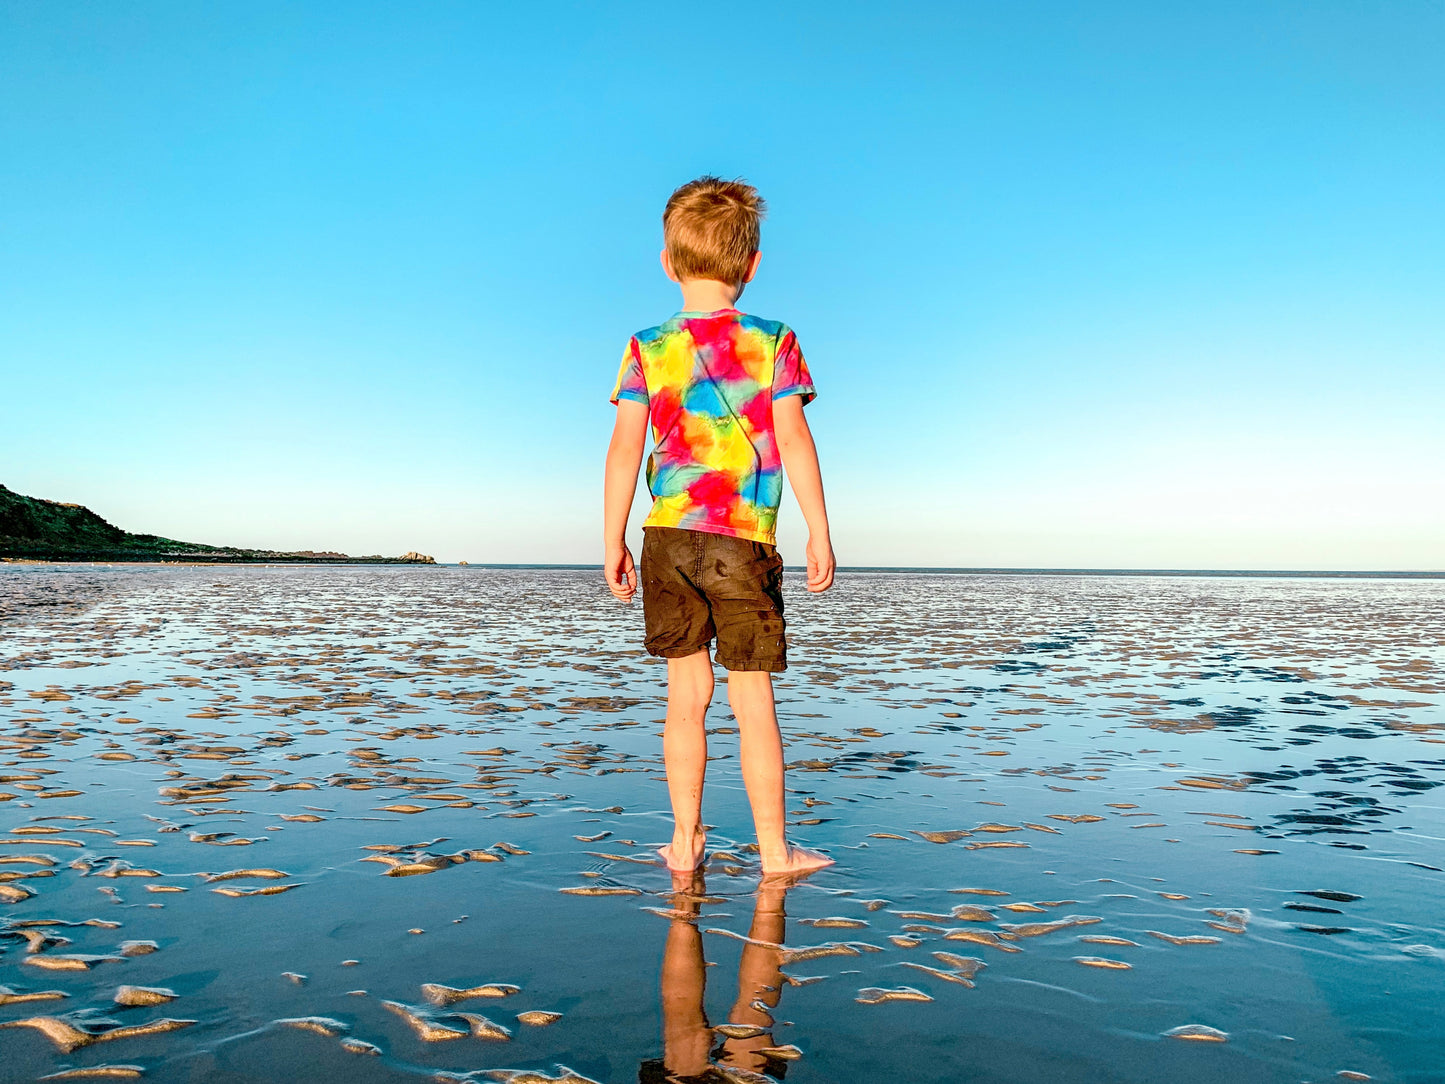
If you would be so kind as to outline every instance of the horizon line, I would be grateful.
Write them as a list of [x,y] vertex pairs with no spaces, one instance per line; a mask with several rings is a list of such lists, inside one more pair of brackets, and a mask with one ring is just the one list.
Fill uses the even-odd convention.
[[[1361,578],[1445,579],[1445,569],[1438,570],[1210,569],[1045,567],[967,566],[874,566],[837,566],[837,573],[904,573],[970,575],[1037,575],[1202,577]],[[604,566],[596,563],[490,562],[437,562],[444,565],[499,569],[578,570],[602,571]],[[785,571],[794,572],[806,571],[802,565],[784,565]]]
[[[1350,570],[1346,569],[1222,569],[963,566],[870,566],[838,566],[836,573],[1001,576],[1025,576],[1225,578],[1411,579],[1419,580],[1445,579],[1445,569]],[[172,558],[158,557],[148,560],[114,559],[0,558],[0,566],[175,567],[283,567],[466,568],[506,570],[604,571],[600,563],[552,562],[473,562],[464,560],[423,563],[368,559],[307,560],[263,559],[240,561],[188,560],[180,554]],[[805,573],[805,565],[784,565],[784,572]]]

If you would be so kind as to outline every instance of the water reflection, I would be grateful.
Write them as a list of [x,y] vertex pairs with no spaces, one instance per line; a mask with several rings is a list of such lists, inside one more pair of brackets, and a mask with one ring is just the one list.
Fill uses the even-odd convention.
[[[0,1079],[140,1064],[148,1081],[1435,1080],[1444,1031],[1445,582],[850,576],[821,599],[797,595],[798,665],[777,683],[790,764],[789,827],[840,865],[788,897],[787,1022],[771,1025],[782,902],[753,915],[757,860],[743,783],[728,741],[709,770],[715,847],[702,884],[679,896],[653,855],[668,831],[659,668],[637,650],[637,614],[598,594],[595,572],[393,569],[0,569]],[[654,961],[674,906],[659,1043]],[[116,1005],[117,987],[175,992],[163,1006]],[[447,1016],[435,997],[485,988]]]
[[669,923],[660,980],[660,994],[663,1023],[663,1057],[644,1062],[639,1073],[640,1084],[702,1084],[706,1082],[784,1079],[788,1061],[771,1034],[784,980],[780,969],[786,923],[785,900],[788,884],[775,879],[764,880],[756,893],[752,920],[738,966],[736,997],[725,1023],[714,1028],[708,1021],[704,1004],[708,969],[697,919],[707,891],[702,871],[674,876],[673,912]]

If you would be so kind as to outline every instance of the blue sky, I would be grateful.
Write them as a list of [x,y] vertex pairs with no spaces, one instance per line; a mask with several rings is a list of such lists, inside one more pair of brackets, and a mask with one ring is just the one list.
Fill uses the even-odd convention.
[[[454,561],[599,561],[601,459],[612,417],[605,399],[626,337],[676,310],[676,291],[657,268],[660,208],[672,187],[704,171],[751,179],[771,202],[762,269],[742,305],[796,327],[822,393],[812,406],[842,563],[1012,566],[1445,568],[1445,520],[1445,10],[1439,3],[767,4],[696,8],[660,4],[6,3],[0,15],[0,481],[20,492],[86,503],[123,527],[216,543],[394,552],[415,548]],[[786,558],[801,558],[801,518],[787,497],[779,538]]]

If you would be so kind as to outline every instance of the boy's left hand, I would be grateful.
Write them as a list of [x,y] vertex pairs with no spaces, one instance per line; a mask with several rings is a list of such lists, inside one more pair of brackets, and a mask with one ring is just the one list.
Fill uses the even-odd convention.
[[614,596],[621,601],[630,603],[637,591],[637,576],[633,557],[625,543],[613,544],[608,545],[604,562],[604,572],[608,587]]
[[836,568],[836,561],[830,541],[827,537],[810,536],[806,549],[807,589],[815,594],[825,591],[833,584]]

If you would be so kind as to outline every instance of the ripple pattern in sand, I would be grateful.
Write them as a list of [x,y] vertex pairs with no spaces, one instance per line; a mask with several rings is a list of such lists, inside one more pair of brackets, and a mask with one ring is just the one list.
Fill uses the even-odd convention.
[[[736,732],[721,695],[712,715],[711,858],[697,885],[680,897],[652,850],[667,834],[660,756],[661,667],[638,652],[640,612],[612,605],[591,572],[424,568],[12,568],[0,574],[0,1044],[23,1079],[145,1078],[312,1079],[630,1080],[664,1048],[657,961],[680,943],[707,963],[705,1064],[720,1077],[949,1080],[990,1066],[998,1080],[1030,1080],[1031,1056],[1142,1081],[1170,1077],[1423,1079],[1445,1031],[1436,991],[1445,950],[1438,912],[1445,822],[1436,795],[1445,778],[1445,585],[1437,581],[853,575],[822,599],[789,588],[795,665],[778,687],[789,751],[793,832],[839,859],[760,919],[756,860],[736,769]],[[760,966],[777,979],[743,990]],[[913,1041],[871,1043],[880,1028]]]

